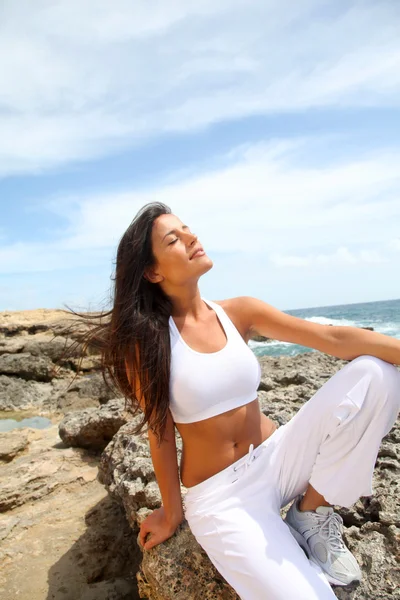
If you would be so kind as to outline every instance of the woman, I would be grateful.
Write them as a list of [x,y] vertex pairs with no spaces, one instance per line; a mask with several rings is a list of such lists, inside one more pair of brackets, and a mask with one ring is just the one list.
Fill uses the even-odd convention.
[[[244,296],[216,302],[201,297],[197,280],[214,266],[194,233],[162,203],[144,205],[120,240],[117,253],[113,309],[102,315],[103,322],[87,338],[87,343],[101,344],[104,370],[136,411],[141,410],[143,417],[137,431],[147,425],[152,459],[163,505],[148,516],[141,525],[140,539],[145,551],[170,538],[185,516],[194,535],[220,573],[244,600],[335,599],[330,583],[346,585],[362,576],[356,561],[341,539],[341,517],[333,511],[332,505],[350,506],[362,495],[372,495],[372,474],[381,439],[389,432],[398,415],[400,403],[400,373],[392,363],[400,363],[400,342],[384,335],[351,327],[328,327],[290,316],[255,298]],[[259,363],[246,343],[254,332],[276,339],[301,344],[350,361],[323,385],[286,425],[279,427],[261,412],[256,395],[261,375]],[[175,426],[182,437],[182,456],[179,474],[175,441]],[[284,522],[280,516],[280,508],[294,500]],[[181,500],[180,479],[188,491]]]

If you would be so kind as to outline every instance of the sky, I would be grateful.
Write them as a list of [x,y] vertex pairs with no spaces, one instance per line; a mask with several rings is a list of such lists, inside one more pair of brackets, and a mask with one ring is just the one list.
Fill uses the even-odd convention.
[[151,0],[68,0],[3,0],[0,10],[0,311],[71,307],[80,311],[107,308],[112,300],[112,279],[118,242],[140,208],[148,202],[162,201],[195,232],[214,265],[199,281],[200,293],[213,301],[246,294],[257,297],[282,310],[400,298],[400,3],[396,0],[254,0],[169,0],[162,2]]

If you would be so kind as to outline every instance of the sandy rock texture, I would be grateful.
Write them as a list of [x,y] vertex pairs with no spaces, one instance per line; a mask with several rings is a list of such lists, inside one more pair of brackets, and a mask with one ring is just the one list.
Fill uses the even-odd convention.
[[39,430],[30,429],[14,430],[1,435],[1,444],[3,463],[0,468],[0,597],[6,599],[37,600],[58,599],[75,600],[138,599],[136,576],[140,555],[134,533],[128,524],[122,507],[107,492],[97,478],[99,454],[82,449],[65,446],[58,434],[58,425],[56,421],[50,428]]
[[28,311],[0,312],[0,411],[36,410],[36,414],[57,413],[63,414],[80,408],[97,407],[116,395],[106,388],[98,369],[99,360],[96,354],[86,353],[78,372],[80,348],[66,356],[66,350],[76,338],[76,334],[84,328],[78,327],[71,333],[71,326],[76,324],[76,318],[62,310],[40,309]]
[[[138,418],[126,413],[123,400],[106,387],[99,371],[99,360],[97,354],[86,354],[79,373],[77,355],[62,360],[70,324],[62,311],[42,310],[0,314],[0,410],[3,417],[27,412],[50,417],[53,425],[44,430],[18,429],[0,435],[0,597],[24,600],[136,600],[140,598],[152,600],[238,600],[238,596],[217,572],[184,521],[168,541],[143,554],[137,541],[140,524],[149,512],[160,506],[161,498],[153,470],[146,433],[135,435],[134,430]],[[335,595],[342,600],[400,599],[400,427],[398,422],[384,440],[379,453],[374,474],[374,497],[361,499],[350,509],[337,508],[345,523],[344,539],[358,560],[363,572],[363,582],[345,588],[335,587]],[[292,357],[261,357],[262,376],[258,394],[261,410],[280,425],[285,424],[314,393],[347,362],[316,352]],[[177,433],[178,461],[181,455],[181,440]]]
[[[136,576],[141,558],[134,531],[130,527],[121,504],[116,502],[97,478],[101,452],[128,418],[123,411],[124,402],[107,389],[98,370],[98,355],[86,355],[79,373],[77,355],[62,360],[65,349],[73,340],[66,337],[71,322],[63,311],[37,310],[0,314],[0,417],[14,419],[39,415],[49,417],[53,425],[46,429],[23,428],[0,433],[0,597],[9,600],[135,600],[139,599]],[[80,427],[76,430],[75,419],[79,413]]]

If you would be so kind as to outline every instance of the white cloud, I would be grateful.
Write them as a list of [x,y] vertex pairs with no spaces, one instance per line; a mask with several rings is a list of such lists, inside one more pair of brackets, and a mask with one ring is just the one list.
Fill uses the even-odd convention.
[[305,268],[320,266],[352,266],[362,264],[360,263],[373,265],[387,262],[387,259],[382,257],[376,250],[361,250],[357,252],[351,252],[346,246],[341,246],[335,252],[328,254],[313,254],[306,256],[286,256],[273,253],[270,257],[271,262],[276,266],[281,267],[307,267]]
[[29,172],[39,172],[75,161],[110,153],[116,149],[168,131],[189,131],[225,119],[316,107],[399,106],[400,90],[400,15],[396,3],[367,1],[348,7],[347,3],[333,2],[322,7],[318,0],[261,1],[250,3],[246,0],[172,0],[157,7],[145,0],[108,2],[104,0],[37,2],[5,0],[0,27],[0,175]]
[[285,140],[237,148],[221,159],[222,167],[199,174],[187,174],[185,179],[177,180],[173,177],[146,190],[129,190],[119,193],[93,193],[85,197],[55,198],[48,203],[48,208],[66,221],[66,230],[57,232],[57,239],[47,243],[20,242],[0,247],[0,272],[46,271],[104,264],[113,258],[119,239],[139,209],[148,202],[161,201],[195,230],[208,253],[258,253],[280,266],[340,263],[374,264],[384,260],[389,251],[388,240],[396,241],[400,219],[400,192],[399,153],[393,152],[362,156],[344,164],[334,163],[318,170],[298,163],[302,156],[315,150],[313,140],[304,139],[293,144]]

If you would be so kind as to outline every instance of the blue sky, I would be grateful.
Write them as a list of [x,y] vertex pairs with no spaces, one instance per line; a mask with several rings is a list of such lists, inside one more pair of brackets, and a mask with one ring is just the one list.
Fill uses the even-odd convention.
[[80,310],[102,308],[109,302],[117,242],[141,206],[153,200],[164,201],[197,235],[215,265],[199,282],[201,294],[213,300],[242,295],[254,295],[283,310],[306,307],[400,298],[400,213],[400,4],[390,1],[261,0],[250,3],[246,0],[172,0],[162,3],[95,0],[60,2],[4,1],[0,26],[0,206],[0,311],[69,305]]

